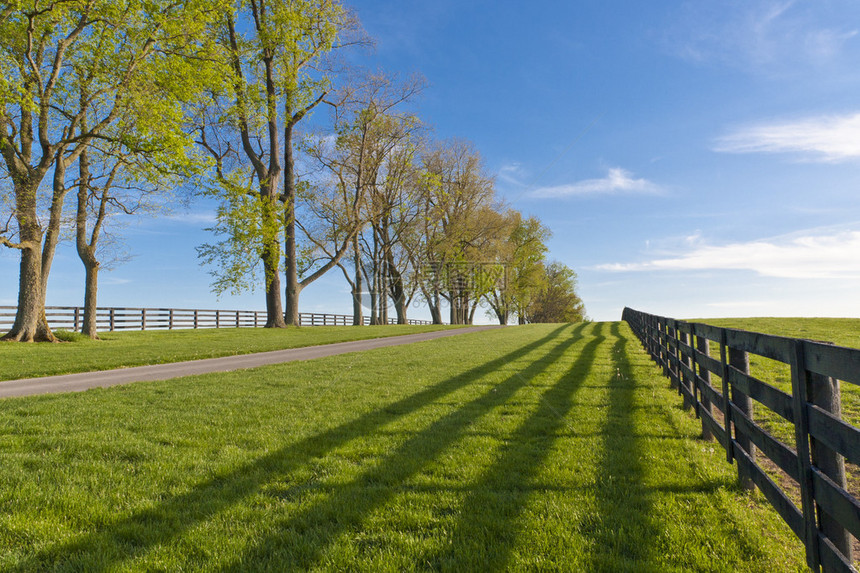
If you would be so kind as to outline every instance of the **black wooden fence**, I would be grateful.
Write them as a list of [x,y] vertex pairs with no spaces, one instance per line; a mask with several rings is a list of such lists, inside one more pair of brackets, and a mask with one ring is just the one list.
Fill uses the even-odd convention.
[[[175,329],[262,327],[266,321],[266,311],[156,308],[112,308],[97,308],[97,329],[103,331],[130,330]],[[83,321],[83,307],[47,306],[46,317],[52,328],[79,331]],[[299,313],[300,326],[344,326],[353,324],[353,316],[321,313]],[[0,333],[9,330],[13,325],[17,306],[0,306]],[[430,325],[430,321],[409,319],[408,325]],[[390,318],[388,324],[395,324],[397,320]],[[369,324],[369,318],[364,316],[364,324]]]
[[[852,537],[860,537],[860,502],[846,486],[845,461],[860,464],[860,429],[841,420],[840,380],[860,386],[860,350],[835,346],[828,343],[782,337],[681,321],[624,308],[623,316],[651,356],[701,419],[704,437],[716,438],[726,451],[728,462],[737,461],[739,477],[745,487],[757,486],[798,537],[804,542],[808,566],[815,572],[853,572]],[[789,365],[791,374],[791,395],[749,374],[749,353]],[[781,442],[753,419],[753,400],[793,424],[795,448]],[[800,492],[800,509],[757,461],[759,454],[765,456],[788,477]],[[719,358],[709,356],[711,346],[719,349]]]

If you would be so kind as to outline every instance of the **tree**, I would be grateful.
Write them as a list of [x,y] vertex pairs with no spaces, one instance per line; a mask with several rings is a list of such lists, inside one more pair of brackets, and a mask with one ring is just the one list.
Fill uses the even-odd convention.
[[559,262],[555,261],[545,267],[543,284],[530,301],[526,310],[526,322],[535,323],[579,322],[586,319],[584,304],[576,292],[576,275],[573,270]]
[[346,251],[347,245],[335,251],[328,260],[300,279],[299,267],[300,263],[297,238],[297,183],[294,153],[294,139],[297,125],[325,98],[331,87],[331,80],[324,66],[326,53],[343,46],[369,43],[362,33],[357,19],[336,0],[290,0],[288,9],[284,14],[291,33],[282,63],[285,82],[283,97],[284,115],[284,185],[281,200],[284,206],[285,246],[284,260],[285,272],[285,321],[291,325],[299,325],[299,297],[302,289],[335,266]]
[[511,231],[503,215],[504,208],[496,199],[493,179],[485,173],[480,155],[470,143],[455,140],[438,143],[424,154],[421,160],[421,220],[420,245],[416,250],[423,274],[420,286],[435,323],[441,323],[441,300],[446,299],[450,306],[450,323],[463,325],[471,320],[477,303],[488,286],[485,280],[477,281],[488,262],[494,263],[491,245],[505,237]]
[[[267,327],[279,327],[298,323],[299,261],[295,234],[297,187],[293,142],[296,125],[323,102],[331,87],[330,70],[324,66],[326,53],[360,38],[357,21],[339,2],[332,0],[253,0],[238,3],[219,36],[219,42],[232,71],[230,91],[216,98],[216,105],[200,112],[199,141],[212,157],[216,165],[209,192],[220,199],[217,224],[210,230],[225,238],[217,243],[202,245],[198,250],[204,264],[216,264],[214,290],[218,292],[254,289],[257,263],[262,262],[266,290]],[[282,269],[286,275],[287,305],[282,307],[280,273]],[[283,238],[284,244],[282,268],[280,242]]]
[[534,295],[543,285],[545,274],[544,260],[548,249],[546,243],[551,236],[551,231],[534,216],[523,219],[519,212],[511,211],[508,215],[512,220],[512,231],[500,250],[500,263],[505,267],[499,281],[494,284],[485,297],[493,313],[502,325],[507,323],[512,313],[524,320],[525,311]]
[[116,251],[111,252],[112,259],[105,260],[106,252],[116,248],[120,239],[109,231],[118,215],[127,216],[167,211],[168,200],[183,201],[174,191],[182,188],[185,178],[200,165],[195,161],[180,164],[175,162],[165,165],[160,161],[162,148],[154,140],[144,149],[124,146],[130,142],[117,134],[113,134],[112,138],[91,143],[81,154],[78,161],[75,231],[76,250],[85,268],[85,285],[84,308],[81,333],[97,340],[97,305],[99,272],[105,263],[113,264],[121,260]]
[[[214,1],[177,3],[155,0],[150,2],[124,1],[71,0],[49,3],[5,4],[0,30],[0,153],[12,182],[11,218],[0,234],[0,244],[20,251],[19,291],[16,321],[4,340],[55,340],[46,320],[44,310],[48,277],[61,230],[64,201],[69,188],[65,176],[94,139],[106,137],[109,128],[129,113],[146,120],[138,124],[133,138],[143,145],[154,134],[170,143],[162,152],[182,160],[188,156],[188,141],[181,129],[184,107],[213,77],[203,31],[218,8]],[[50,191],[44,183],[50,177]]]
[[[395,109],[423,89],[424,81],[419,76],[401,83],[380,73],[366,79],[353,96],[353,103],[336,109],[334,125],[337,136],[333,145],[325,145],[326,138],[318,138],[316,143],[308,148],[309,153],[329,174],[333,185],[352,188],[352,204],[360,209],[355,215],[355,233],[349,245],[352,274],[346,268],[348,263],[343,258],[337,263],[351,287],[353,298],[353,324],[363,324],[362,299],[366,283],[371,306],[371,324],[387,323],[388,295],[394,297],[399,323],[406,323],[406,308],[411,297],[404,285],[403,274],[409,262],[403,253],[401,237],[417,216],[416,202],[410,199],[414,192],[414,163],[421,124],[414,116]],[[319,247],[323,246],[301,225],[305,235]],[[349,213],[350,205],[345,204],[343,208]]]

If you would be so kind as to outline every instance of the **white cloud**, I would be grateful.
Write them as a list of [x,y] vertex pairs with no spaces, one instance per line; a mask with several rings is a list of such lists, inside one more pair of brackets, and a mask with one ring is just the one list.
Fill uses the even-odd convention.
[[525,174],[521,163],[515,162],[501,166],[498,171],[497,175],[498,179],[510,184],[518,186],[523,186],[522,180],[523,180]]
[[718,246],[700,245],[681,255],[636,263],[616,263],[597,265],[598,270],[615,272],[668,271],[744,270],[755,272],[761,276],[798,279],[860,279],[860,231],[849,231],[832,234],[803,234],[779,238]]
[[719,152],[736,153],[789,153],[798,154],[808,160],[827,162],[836,162],[860,158],[860,112],[850,115],[813,117],[792,121],[761,123],[740,128],[718,139],[714,150]]
[[856,22],[857,4],[854,0],[833,0],[828,3],[791,0],[692,0],[684,4],[676,22],[670,27],[666,40],[670,50],[680,57],[697,62],[717,61],[733,67],[746,68],[754,72],[767,71],[796,73],[803,69],[825,65],[842,61],[851,66],[850,43],[857,34],[857,30],[845,25],[850,22]]
[[132,283],[132,280],[118,277],[106,276],[98,280],[103,285],[126,285]]
[[215,211],[202,211],[200,212],[178,213],[169,215],[167,218],[174,221],[190,224],[214,224],[217,220]]
[[534,190],[529,194],[533,197],[542,198],[554,198],[576,196],[635,194],[658,195],[664,193],[664,189],[657,184],[642,178],[637,179],[629,172],[621,168],[610,168],[606,177],[597,179],[589,179],[565,185],[541,187]]

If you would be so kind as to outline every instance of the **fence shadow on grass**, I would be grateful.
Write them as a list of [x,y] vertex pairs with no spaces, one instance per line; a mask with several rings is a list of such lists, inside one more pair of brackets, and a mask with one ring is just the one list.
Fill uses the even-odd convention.
[[[187,493],[167,498],[128,517],[96,527],[91,531],[27,556],[12,571],[22,573],[38,570],[76,570],[97,571],[112,570],[154,548],[169,542],[196,525],[202,523],[259,491],[261,487],[336,448],[444,397],[469,384],[476,378],[504,367],[510,362],[524,357],[555,341],[568,328],[565,324],[542,338],[495,359],[338,426],[284,447],[234,470],[203,481]],[[279,539],[272,539],[254,547],[248,558],[262,557]],[[453,430],[469,419],[460,413],[460,419],[447,421]],[[482,398],[486,407],[491,407],[497,400],[493,397]],[[245,565],[237,564],[236,570],[256,568],[243,559]],[[569,346],[575,336],[557,344],[556,348]],[[318,542],[314,555],[326,545],[327,538]],[[505,387],[512,390],[515,383],[509,380]],[[420,435],[412,440],[424,439]],[[399,449],[397,455],[406,454]]]
[[475,570],[497,571],[506,568],[519,533],[517,521],[534,489],[531,485],[549,456],[554,444],[568,423],[566,417],[573,406],[573,399],[594,364],[598,348],[605,338],[602,334],[603,322],[594,326],[590,335],[592,339],[585,345],[568,371],[554,384],[541,394],[538,407],[517,429],[508,439],[507,446],[497,461],[485,471],[481,479],[473,485],[460,513],[461,517],[454,530],[451,545],[441,554],[431,560],[431,568],[452,571]]
[[[471,425],[494,409],[503,405],[532,378],[546,370],[555,360],[583,337],[584,324],[580,324],[571,334],[565,336],[539,358],[532,359],[525,369],[510,376],[481,395],[434,421],[428,426],[409,437],[379,463],[349,483],[332,487],[326,498],[278,524],[277,531],[256,543],[252,549],[225,567],[220,571],[241,572],[255,568],[277,570],[308,570],[319,564],[326,549],[343,533],[359,526],[364,518],[391,498],[407,479],[415,475],[465,434]],[[559,337],[561,331],[555,330],[555,338]]]

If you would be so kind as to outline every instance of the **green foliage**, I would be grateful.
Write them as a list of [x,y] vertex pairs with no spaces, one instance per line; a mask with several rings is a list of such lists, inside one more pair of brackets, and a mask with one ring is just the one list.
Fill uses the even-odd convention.
[[544,268],[544,274],[539,288],[534,294],[529,302],[526,312],[527,323],[539,323],[581,322],[585,317],[585,309],[582,301],[576,292],[576,275],[574,271],[559,262],[552,262]]
[[[322,59],[336,46],[340,32],[348,26],[349,15],[338,0],[277,0],[269,3],[235,3],[232,12],[216,35],[222,59],[231,66],[225,81],[227,89],[216,93],[216,103],[202,113],[200,129],[208,153],[214,158],[216,165],[208,184],[208,194],[219,198],[218,223],[210,230],[223,239],[197,248],[202,264],[212,265],[213,289],[217,294],[253,290],[260,284],[260,266],[266,287],[282,269],[279,246],[292,205],[284,205],[286,198],[280,189],[284,169],[291,170],[292,164],[282,165],[282,150],[279,135],[305,115],[331,87],[331,75],[320,71]],[[298,256],[307,266],[308,252]]]
[[268,245],[277,244],[282,235],[284,222],[277,202],[267,195],[255,192],[253,181],[243,180],[244,170],[236,169],[222,177],[217,188],[208,188],[205,193],[219,197],[220,203],[216,212],[216,224],[207,230],[224,239],[215,243],[206,243],[196,248],[202,264],[215,267],[209,273],[213,277],[212,290],[219,295],[225,293],[238,294],[246,290],[254,291],[259,284],[259,276],[262,266],[266,286],[273,280],[273,273],[281,271],[280,260],[275,260],[268,268],[262,265]]
[[0,431],[3,435],[0,470],[0,569],[8,571],[207,570],[230,571],[705,571],[805,571],[802,545],[764,500],[746,495],[735,486],[735,471],[719,450],[697,439],[700,422],[676,406],[679,400],[624,325],[568,326],[533,325],[300,363],[63,395],[0,400]]

